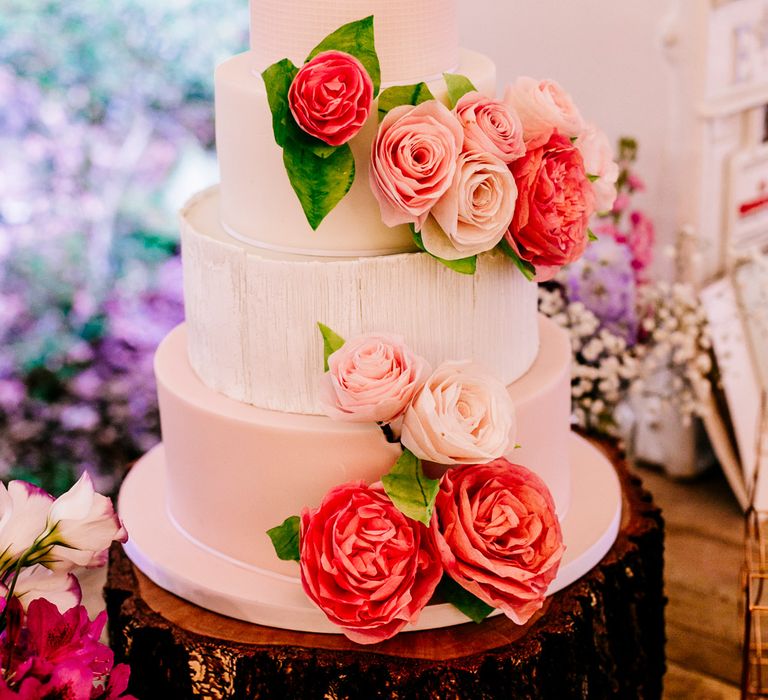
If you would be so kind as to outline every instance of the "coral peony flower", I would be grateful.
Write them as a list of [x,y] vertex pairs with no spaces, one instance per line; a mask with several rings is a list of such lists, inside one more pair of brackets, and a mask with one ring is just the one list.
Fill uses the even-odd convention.
[[587,245],[589,220],[595,209],[595,196],[586,172],[581,154],[566,136],[555,132],[544,145],[533,149],[510,166],[518,187],[518,198],[513,220],[505,239],[521,257],[534,265],[539,281],[550,279],[560,267],[572,262],[581,256]]
[[369,115],[373,97],[373,85],[370,77],[360,61],[349,54],[337,51],[326,51],[317,55],[299,70],[289,89],[288,98],[290,110],[298,125],[306,132],[332,146],[339,146],[347,142],[359,132]]
[[323,375],[321,387],[321,401],[327,414],[334,419],[353,422],[375,422],[388,424],[400,418],[431,370],[427,362],[408,348],[401,337],[396,335],[373,334],[359,336],[348,341],[328,358],[329,371]]
[[456,159],[462,148],[464,137],[461,125],[447,107],[433,99],[414,107],[406,105],[393,108],[383,119],[373,144],[369,174],[371,189],[379,204],[383,221],[388,227],[411,222],[420,230],[430,210],[451,185],[456,169]]
[[53,503],[47,517],[47,533],[38,546],[40,553],[33,559],[50,567],[95,566],[103,564],[103,551],[114,541],[125,542],[128,536],[117,515],[109,498],[95,492],[89,475],[85,472],[74,486]]
[[555,131],[569,137],[576,137],[581,133],[585,126],[582,116],[570,97],[557,82],[550,80],[538,81],[529,77],[519,77],[516,82],[508,87],[505,93],[504,102],[517,112],[521,121],[527,149],[537,148],[547,142]]
[[583,158],[585,170],[588,175],[598,177],[592,184],[595,197],[595,207],[598,212],[610,212],[617,197],[617,189],[616,185],[619,175],[619,167],[613,158],[613,149],[605,133],[590,123],[578,137],[575,143]]
[[490,98],[478,92],[471,92],[462,96],[456,104],[454,111],[464,130],[465,141],[464,150],[475,150],[492,154],[506,163],[510,163],[525,154],[522,125],[517,113],[501,100]]
[[464,464],[489,461],[501,456],[514,439],[516,422],[513,404],[504,385],[469,362],[446,362],[437,368],[414,399],[404,417],[401,443],[419,458],[442,464]]
[[517,624],[524,624],[542,605],[548,587],[556,575],[564,550],[561,530],[550,492],[540,478],[527,469],[501,458],[484,465],[468,465],[448,470],[442,478],[435,505],[435,515],[432,526],[446,573],[468,591],[492,607],[500,609]]
[[442,575],[442,568],[431,531],[421,524],[406,517],[392,503],[380,483],[369,487],[361,481],[334,487],[316,510],[305,509],[301,515],[300,548],[301,579],[305,592],[321,609],[331,622],[339,626],[348,638],[362,644],[376,643],[394,636],[407,624],[416,620],[433,593]]
[[446,259],[458,259],[491,250],[502,239],[513,217],[517,195],[517,187],[513,177],[506,164],[493,154],[476,151],[464,151],[459,157],[453,182],[441,199],[436,203],[422,229],[422,242],[427,251],[438,257]]

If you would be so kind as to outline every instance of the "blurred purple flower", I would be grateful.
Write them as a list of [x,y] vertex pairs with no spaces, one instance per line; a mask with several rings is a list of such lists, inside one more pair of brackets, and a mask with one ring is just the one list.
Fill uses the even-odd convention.
[[582,258],[566,268],[566,282],[569,300],[582,302],[600,320],[602,325],[612,332],[625,338],[630,345],[636,341],[638,321],[636,313],[636,290],[631,254],[627,247],[619,243],[610,236],[606,235],[590,244]]

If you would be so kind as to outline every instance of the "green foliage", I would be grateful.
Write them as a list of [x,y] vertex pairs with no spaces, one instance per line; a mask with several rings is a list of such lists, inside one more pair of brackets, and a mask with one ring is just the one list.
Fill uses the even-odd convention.
[[462,587],[448,575],[444,574],[436,590],[436,594],[455,607],[473,621],[479,624],[492,613],[494,609]]
[[345,342],[345,340],[326,325],[319,322],[317,324],[323,338],[324,354],[324,372],[329,370],[328,360],[331,354],[332,354],[343,346]]
[[414,241],[419,249],[425,252],[445,266],[461,274],[472,275],[476,273],[477,259],[477,254],[469,257],[453,260],[449,260],[438,257],[426,250],[423,243],[421,233],[416,231],[413,225],[410,226]]
[[417,84],[402,86],[395,86],[385,89],[379,97],[378,104],[378,112],[379,122],[383,119],[390,110],[398,106],[407,105],[417,105],[427,101],[435,99],[425,82],[421,82]]
[[280,525],[268,530],[267,534],[270,538],[275,549],[276,554],[281,560],[290,561],[299,561],[300,557],[299,537],[300,529],[300,518],[297,516],[290,516]]
[[432,516],[435,501],[439,488],[439,480],[429,479],[423,472],[421,462],[415,455],[405,448],[403,453],[387,475],[382,477],[382,483],[387,494],[398,509],[408,517],[429,526]]
[[467,77],[457,74],[443,73],[448,91],[449,104],[452,109],[462,96],[468,93],[478,91],[472,83]]
[[534,280],[536,272],[534,266],[528,261],[523,260],[506,240],[507,239],[502,239],[498,246],[514,263],[527,280],[531,281]]

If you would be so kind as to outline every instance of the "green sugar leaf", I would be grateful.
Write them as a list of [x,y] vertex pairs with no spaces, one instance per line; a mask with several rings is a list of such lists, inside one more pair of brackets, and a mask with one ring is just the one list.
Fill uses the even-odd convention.
[[267,68],[262,74],[267,93],[268,102],[272,115],[273,130],[276,143],[282,148],[286,142],[289,128],[291,127],[298,129],[290,112],[288,100],[288,94],[290,86],[299,70],[289,59],[283,59]]
[[449,260],[438,257],[426,250],[423,243],[421,233],[416,231],[412,223],[410,226],[414,241],[419,249],[423,251],[445,266],[461,274],[473,275],[476,271],[477,263],[477,255],[465,258],[453,260]]
[[355,172],[355,164],[352,152],[348,144],[339,147],[326,157],[320,157],[297,141],[290,139],[285,142],[283,154],[284,164],[291,184],[298,197],[308,222],[315,231],[325,217],[341,200],[349,190],[354,180]]
[[535,277],[536,272],[534,266],[529,262],[522,259],[505,239],[502,239],[498,246],[515,264],[527,280],[532,281]]
[[389,472],[382,479],[382,483],[387,494],[397,508],[408,517],[429,526],[436,496],[439,488],[439,480],[430,479],[424,475],[420,460],[408,450],[404,449],[403,453]]
[[597,236],[593,233],[591,229],[588,229],[587,234],[588,232],[588,237],[589,241],[596,241],[598,240],[598,236]]
[[593,183],[600,179],[600,175],[590,174],[588,172],[587,177],[591,184],[592,183]]
[[323,338],[324,354],[324,372],[329,370],[328,360],[329,356],[344,345],[345,341],[344,339],[327,326],[319,322],[317,324]]
[[462,96],[470,92],[478,91],[472,83],[467,77],[458,74],[444,73],[443,76],[448,90],[449,106],[453,108]]
[[300,518],[297,516],[290,516],[281,525],[268,529],[267,534],[271,540],[277,555],[281,560],[292,561],[299,561],[300,557],[299,541],[300,523]]
[[390,110],[398,106],[407,105],[417,105],[427,101],[435,99],[425,82],[421,82],[417,84],[402,86],[395,86],[385,89],[379,97],[378,104],[378,110],[379,122],[383,119]]
[[494,609],[468,591],[446,574],[444,574],[436,590],[436,595],[438,595],[455,607],[474,622],[479,623],[483,621]]
[[379,60],[376,52],[374,38],[374,16],[369,16],[357,21],[351,22],[342,26],[324,39],[312,50],[307,58],[307,62],[320,53],[333,50],[347,53],[358,59],[368,73],[372,81],[374,90],[374,97],[377,96],[380,88],[381,76]]

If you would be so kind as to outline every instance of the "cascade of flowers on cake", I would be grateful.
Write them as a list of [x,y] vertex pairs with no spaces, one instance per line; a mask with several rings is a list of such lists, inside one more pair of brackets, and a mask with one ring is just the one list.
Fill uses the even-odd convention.
[[497,249],[509,256],[527,279],[550,280],[560,268],[580,258],[593,235],[588,227],[591,215],[612,209],[619,172],[606,134],[584,119],[569,95],[555,81],[521,77],[507,87],[501,99],[481,94],[467,77],[444,73],[449,105],[434,98],[426,83],[389,87],[379,94],[380,70],[374,43],[373,16],[343,26],[319,44],[299,69],[288,58],[272,65],[263,74],[268,93],[276,142],[283,148],[286,171],[313,230],[349,191],[355,178],[355,161],[348,143],[359,132],[375,105],[380,120],[368,167],[370,187],[379,205],[382,221],[390,227],[409,224],[418,247],[458,272],[474,274],[477,255]]
[[542,605],[548,587],[556,575],[565,548],[551,493],[541,479],[528,469],[505,459],[516,432],[514,406],[503,384],[468,361],[446,361],[433,370],[425,360],[408,348],[402,337],[388,334],[361,335],[346,342],[329,327],[318,324],[323,338],[326,371],[322,380],[322,399],[327,415],[337,420],[378,424],[390,442],[400,442],[403,452],[390,471],[372,486],[359,480],[334,487],[315,508],[309,505],[268,532],[279,558],[299,561],[302,585],[307,595],[350,640],[367,645],[392,637],[417,618],[436,593],[478,623],[497,608],[517,624],[525,624]]

